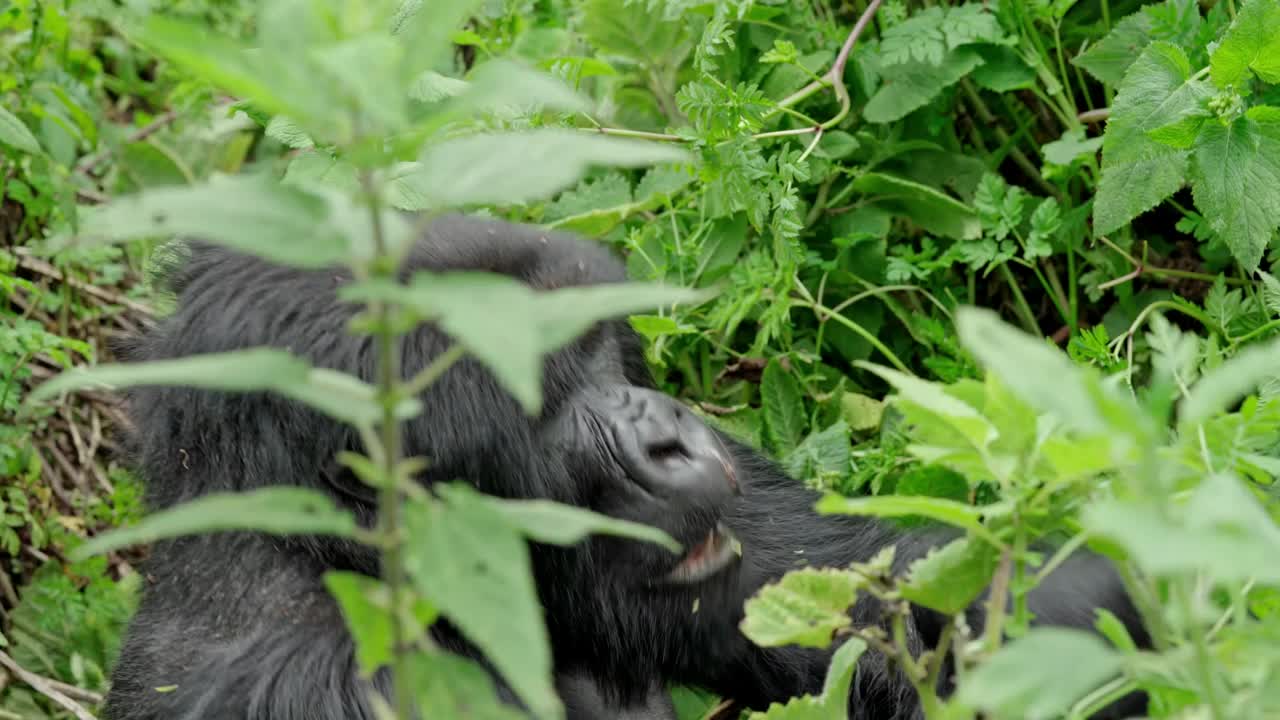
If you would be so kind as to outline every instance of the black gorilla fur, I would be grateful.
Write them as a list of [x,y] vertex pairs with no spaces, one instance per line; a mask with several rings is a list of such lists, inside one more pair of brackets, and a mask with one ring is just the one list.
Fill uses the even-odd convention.
[[[424,481],[466,479],[488,493],[508,497],[553,499],[659,525],[691,549],[725,523],[741,542],[744,555],[710,577],[677,585],[659,580],[681,560],[654,545],[596,538],[571,549],[533,547],[534,569],[554,651],[559,688],[572,718],[674,718],[662,688],[667,683],[698,684],[757,708],[821,688],[831,651],[756,647],[738,631],[744,601],[763,584],[802,564],[837,565],[868,559],[887,544],[897,543],[900,564],[922,555],[946,535],[904,532],[868,518],[818,516],[812,509],[816,496],[752,449],[719,435],[716,451],[728,454],[738,493],[708,492],[692,500],[642,484],[602,437],[595,391],[640,395],[653,386],[637,338],[623,319],[603,323],[547,359],[544,372],[545,406],[540,417],[527,417],[481,365],[466,359],[445,374],[424,396],[425,413],[405,427],[406,452],[432,460]],[[320,578],[330,568],[377,574],[377,559],[370,549],[328,537],[279,538],[247,533],[225,533],[156,543],[145,569],[147,584],[114,673],[106,715],[109,720],[359,720],[373,718],[365,693],[389,689],[385,672],[366,683],[357,677],[350,637]],[[368,493],[332,460],[339,451],[360,448],[351,430],[281,397],[166,387],[130,391],[132,460],[147,483],[149,506],[160,509],[209,493],[291,483],[325,489],[371,524],[374,512]],[[178,307],[159,327],[126,347],[127,359],[143,361],[266,345],[286,348],[316,364],[373,378],[371,343],[345,333],[354,308],[336,301],[335,290],[350,278],[343,270],[301,271],[194,242],[180,267],[167,278]],[[475,269],[507,274],[540,289],[622,281],[623,265],[602,248],[570,237],[492,221],[453,217],[435,221],[412,251],[405,271]],[[1031,596],[1038,622],[1089,628],[1098,606],[1118,614],[1142,643],[1146,638],[1113,570],[1099,558],[1078,553]],[[872,720],[922,717],[911,687],[881,655],[864,655],[850,700],[850,717]],[[406,374],[419,370],[448,347],[449,339],[426,325],[407,335],[402,355]],[[940,619],[918,610],[907,628],[912,646],[926,648],[939,635]],[[477,655],[457,633],[441,625],[432,634],[449,651]],[[860,624],[881,621],[874,604],[861,601],[852,613]],[[699,489],[724,489],[710,476]],[[970,624],[982,627],[977,603]],[[685,411],[678,423],[699,422]],[[502,697],[515,699],[498,680]]]

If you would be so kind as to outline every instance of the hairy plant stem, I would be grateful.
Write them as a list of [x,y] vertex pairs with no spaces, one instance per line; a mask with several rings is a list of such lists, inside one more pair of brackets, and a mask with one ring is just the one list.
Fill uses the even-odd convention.
[[[408,604],[408,581],[404,567],[401,521],[401,498],[398,473],[402,451],[400,429],[395,413],[400,397],[400,360],[401,338],[392,325],[392,308],[386,303],[379,302],[370,307],[376,319],[375,340],[377,352],[377,373],[376,388],[382,412],[379,430],[381,450],[383,485],[379,488],[378,507],[378,535],[382,542],[382,574],[390,596],[390,624],[394,641],[392,658],[394,707],[398,720],[410,720],[413,712],[413,693],[408,681],[411,645],[407,642],[403,616]],[[371,174],[366,170],[361,179],[369,206],[376,258],[374,274],[394,280],[395,270],[391,263],[381,216],[381,198]]]

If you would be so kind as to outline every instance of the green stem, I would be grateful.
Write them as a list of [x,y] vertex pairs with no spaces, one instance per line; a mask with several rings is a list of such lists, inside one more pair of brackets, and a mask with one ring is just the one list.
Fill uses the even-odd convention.
[[865,339],[893,365],[900,371],[914,376],[913,372],[886,346],[882,343],[878,337],[861,326],[842,315],[835,313],[829,308],[822,304],[809,300],[797,298],[792,298],[788,301],[794,306],[805,307],[815,312],[821,322],[828,320],[833,320]]
[[1002,263],[999,267],[999,271],[1009,287],[1015,298],[1015,308],[1026,330],[1036,335],[1043,335],[1036,319],[1016,279],[1006,263]]
[[[377,320],[375,340],[378,355],[377,374],[377,392],[382,411],[380,430],[383,485],[379,490],[378,507],[378,534],[383,542],[382,568],[383,580],[387,585],[391,603],[390,624],[394,641],[392,663],[393,675],[392,682],[396,716],[402,720],[407,720],[413,716],[413,691],[408,681],[410,674],[409,661],[412,648],[405,637],[407,629],[403,622],[404,613],[409,604],[408,585],[402,550],[401,523],[401,509],[398,468],[402,452],[400,429],[396,413],[399,398],[401,337],[392,326],[392,309],[387,303],[377,303],[372,307]],[[370,173],[366,172],[361,178],[370,208],[375,253],[381,261],[389,255],[382,221],[380,194]],[[375,262],[376,273],[394,279],[394,270],[384,262]]]

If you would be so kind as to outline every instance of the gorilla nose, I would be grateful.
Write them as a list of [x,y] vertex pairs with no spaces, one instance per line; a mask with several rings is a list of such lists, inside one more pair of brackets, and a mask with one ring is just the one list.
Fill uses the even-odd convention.
[[641,388],[621,388],[611,393],[608,411],[619,458],[629,476],[647,491],[670,501],[697,504],[722,502],[739,491],[735,473],[727,451],[712,431],[688,409],[665,394]]

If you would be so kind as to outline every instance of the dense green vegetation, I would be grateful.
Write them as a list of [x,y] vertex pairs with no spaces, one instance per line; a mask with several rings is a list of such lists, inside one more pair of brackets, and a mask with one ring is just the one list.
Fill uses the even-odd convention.
[[[823,510],[954,524],[968,534],[894,579],[883,572],[889,557],[844,571],[797,571],[750,602],[743,630],[758,644],[845,644],[831,670],[830,695],[771,709],[766,718],[837,718],[855,653],[870,645],[906,666],[934,718],[1078,717],[1137,686],[1151,693],[1150,717],[1246,720],[1280,716],[1280,279],[1280,0],[1122,1],[461,0],[425,3],[413,0],[14,0],[0,3],[0,632],[0,720],[86,717],[99,701],[138,580],[139,539],[229,527],[308,528],[380,543],[394,571],[383,582],[341,573],[330,578],[370,668],[389,663],[419,681],[398,688],[397,707],[426,702],[430,717],[462,717],[442,685],[488,698],[488,680],[471,665],[393,643],[443,614],[468,632],[533,709],[554,718],[546,648],[522,539],[552,540],[529,508],[453,488],[434,499],[403,491],[411,469],[390,440],[408,391],[431,377],[364,384],[314,371],[284,354],[252,353],[148,369],[108,365],[111,339],[151,321],[167,300],[148,289],[150,266],[175,233],[197,234],[298,265],[345,262],[369,277],[351,296],[371,307],[363,327],[388,348],[405,320],[439,319],[532,410],[540,396],[529,362],[603,311],[630,311],[663,387],[782,463],[798,480],[829,492]],[[115,465],[116,400],[93,383],[134,384],[163,376],[279,391],[362,428],[372,457],[345,459],[382,492],[383,524],[366,534],[307,494],[279,492],[176,510],[168,530],[142,522],[139,483]],[[386,283],[412,224],[397,212],[456,208],[576,231],[619,249],[638,283],[581,303],[538,302],[495,278],[419,287]],[[1030,628],[1025,593],[1037,581],[1028,544],[1044,538],[1097,548],[1121,561],[1157,648],[1138,654],[1113,618],[1098,618],[1105,638]],[[859,592],[955,612],[993,580],[1013,591],[981,638],[947,631],[965,670],[954,698],[932,697],[939,656],[910,657],[899,639],[848,628],[844,611]],[[433,551],[483,524],[497,582],[514,610],[490,617],[466,590],[435,596]],[[581,532],[644,533],[564,508],[556,516]],[[700,718],[716,699],[679,689],[682,716]],[[468,297],[508,297],[502,316],[476,312]],[[547,329],[493,343],[492,326]]]

